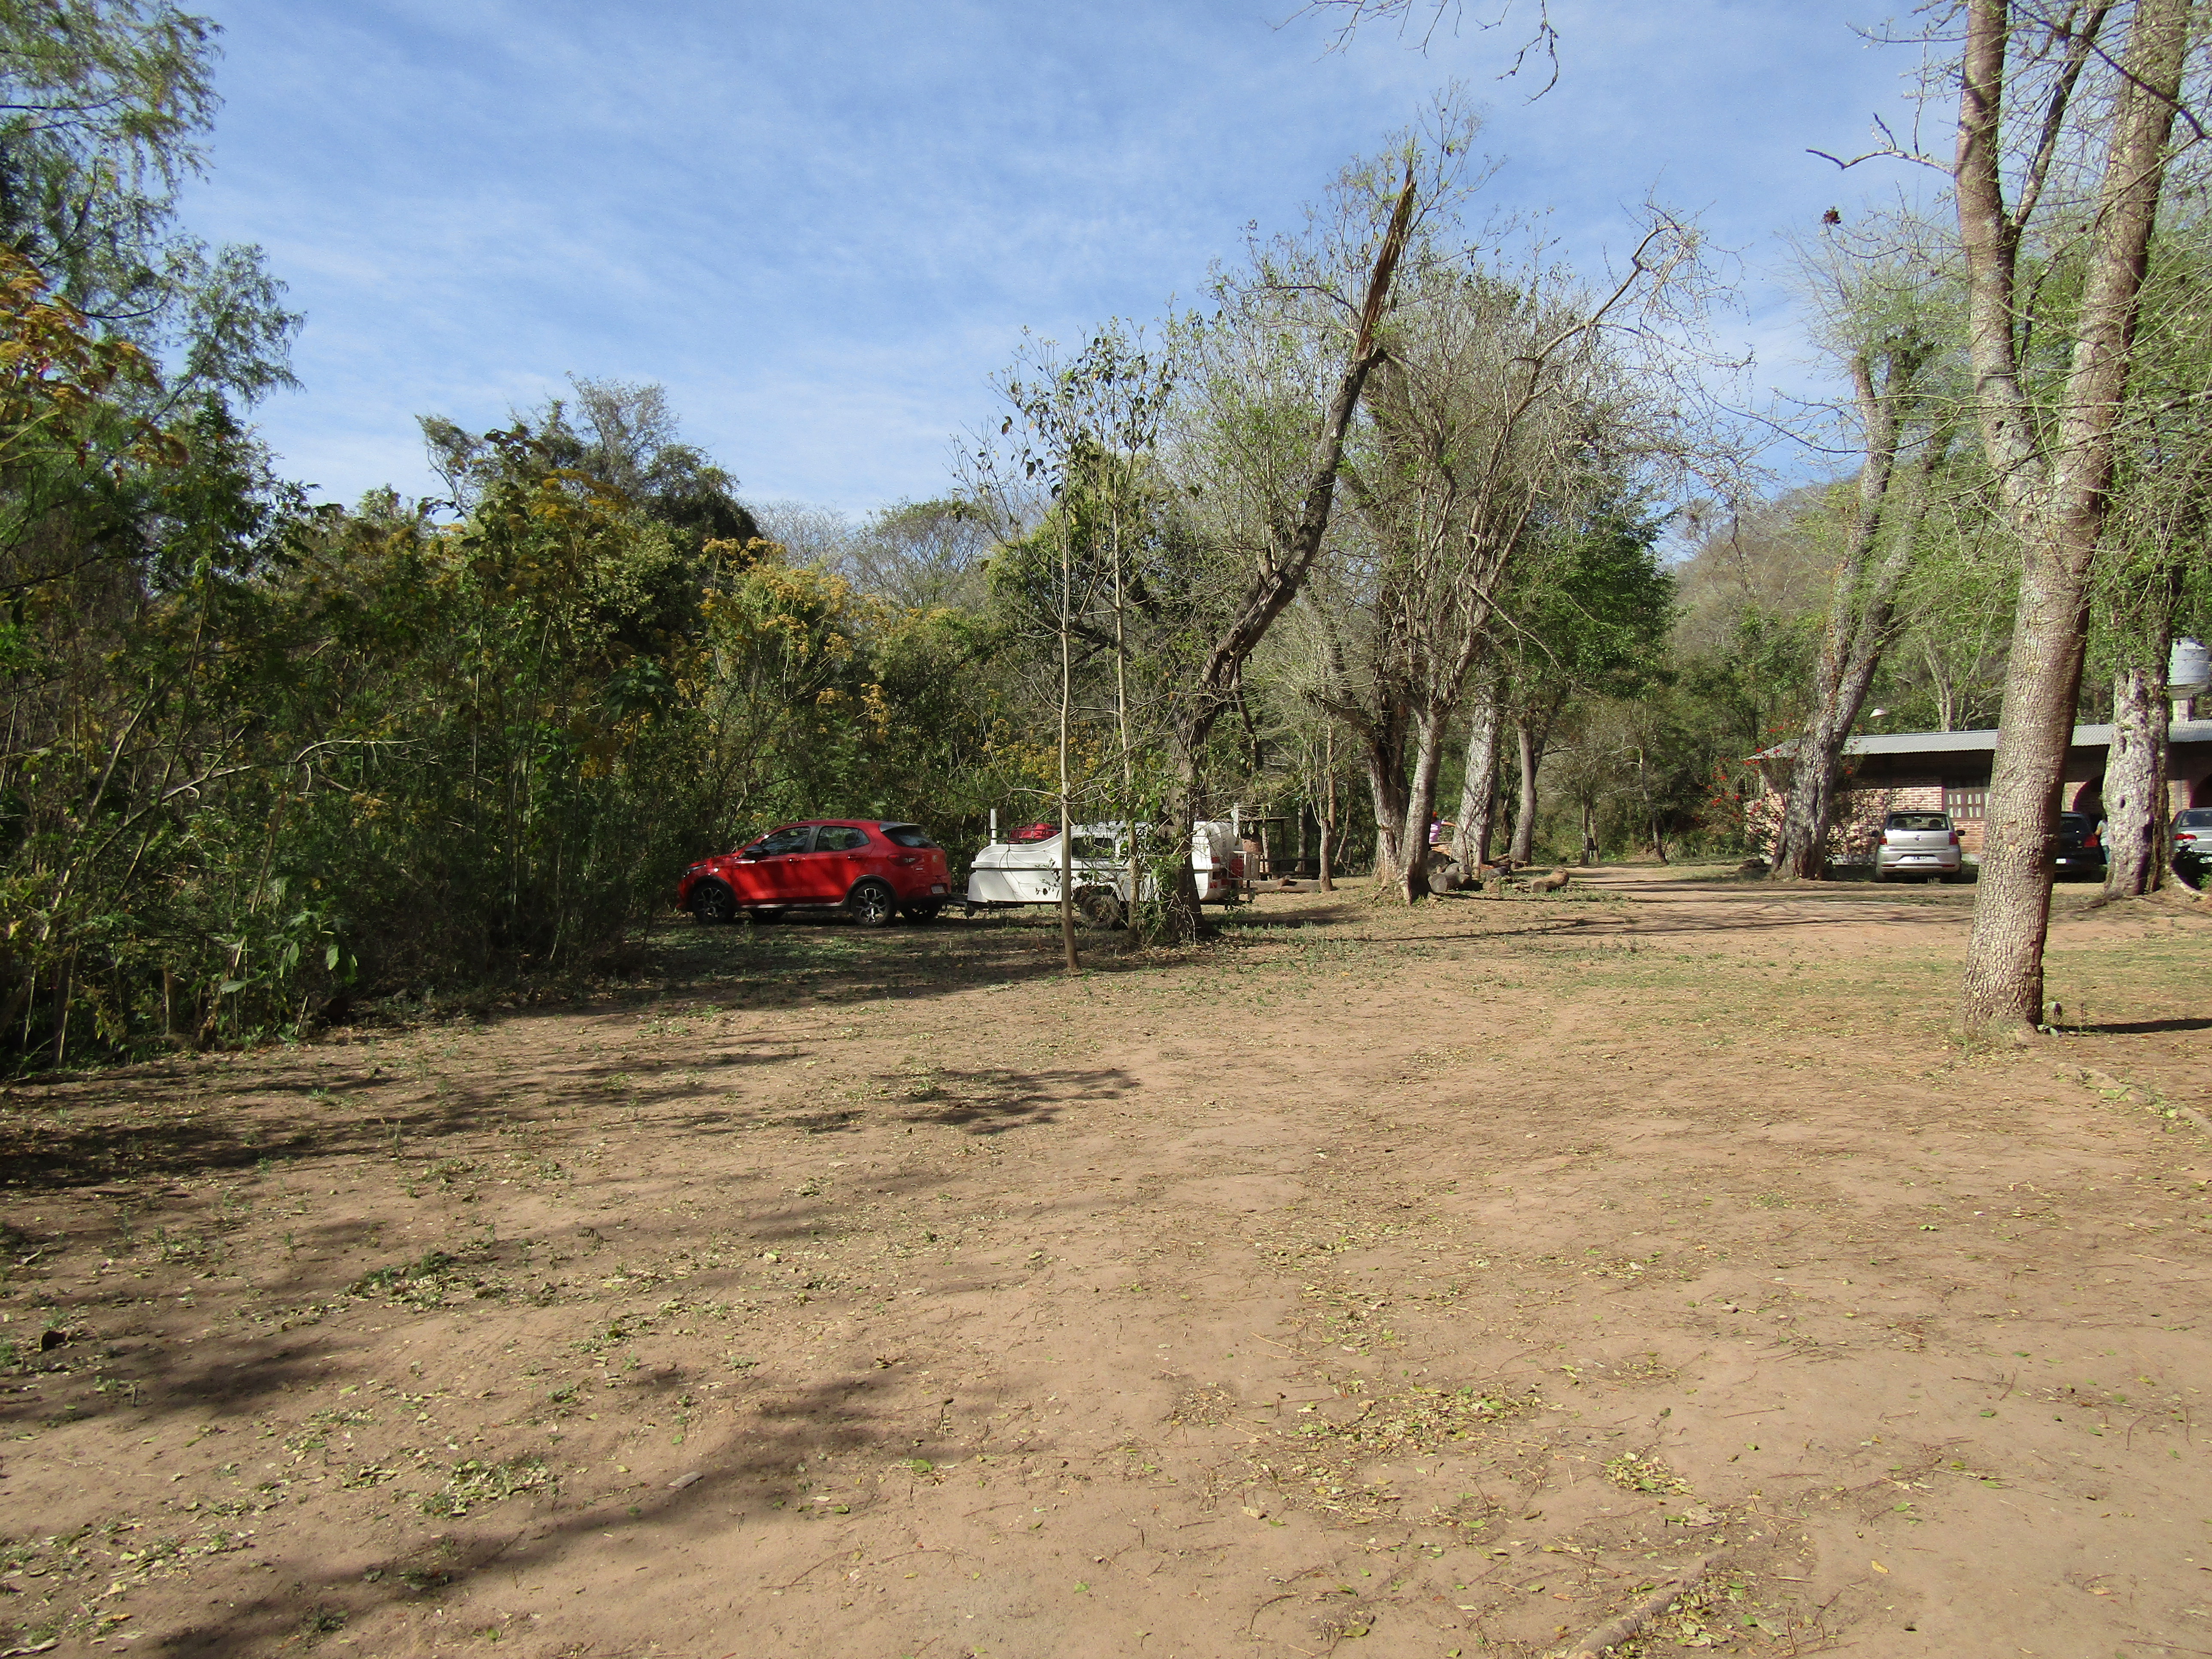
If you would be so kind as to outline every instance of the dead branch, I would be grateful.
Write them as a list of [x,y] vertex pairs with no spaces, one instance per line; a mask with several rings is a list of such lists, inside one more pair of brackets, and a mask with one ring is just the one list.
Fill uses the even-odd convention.
[[1641,1631],[1698,1585],[1709,1568],[1709,1561],[1700,1560],[1674,1577],[1654,1586],[1653,1590],[1624,1613],[1584,1635],[1566,1650],[1562,1659],[1601,1659]]

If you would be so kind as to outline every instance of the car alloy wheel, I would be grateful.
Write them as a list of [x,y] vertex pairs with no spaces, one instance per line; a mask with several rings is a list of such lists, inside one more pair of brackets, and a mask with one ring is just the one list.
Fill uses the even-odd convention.
[[735,921],[738,912],[734,894],[726,885],[716,881],[702,882],[694,892],[691,906],[694,915],[702,924],[726,925]]
[[896,896],[888,886],[878,881],[866,881],[856,887],[848,897],[848,905],[858,923],[864,927],[879,927],[888,925],[898,913]]

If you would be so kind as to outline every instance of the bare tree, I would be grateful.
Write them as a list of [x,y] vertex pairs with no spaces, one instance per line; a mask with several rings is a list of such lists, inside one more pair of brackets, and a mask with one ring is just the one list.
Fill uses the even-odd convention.
[[1651,394],[1647,375],[1615,344],[1612,331],[1627,313],[1656,311],[1695,259],[1696,234],[1669,216],[1656,216],[1611,289],[1593,295],[1562,272],[1536,265],[1509,280],[1482,268],[1469,253],[1425,256],[1394,322],[1390,360],[1370,384],[1368,424],[1346,471],[1360,534],[1348,539],[1363,625],[1352,635],[1353,694],[1333,708],[1358,737],[1365,751],[1377,830],[1376,881],[1409,902],[1427,893],[1427,836],[1449,728],[1489,629],[1499,587],[1539,513],[1571,517],[1577,494],[1673,443],[1673,412]]
[[[1330,49],[1344,51],[1364,24],[1395,24],[1399,38],[1426,51],[1439,29],[1449,25],[1455,33],[1468,16],[1462,0],[1306,0],[1295,15],[1329,17],[1335,26]],[[1551,20],[1548,0],[1529,0],[1522,8],[1521,41],[1500,79],[1511,78],[1533,65],[1545,68],[1547,78],[1532,96],[1541,96],[1558,81],[1559,36]],[[1474,20],[1476,28],[1486,33],[1506,27],[1515,15],[1515,0],[1499,0],[1478,11]]]
[[1386,355],[1380,332],[1399,262],[1414,224],[1424,168],[1434,198],[1463,167],[1464,149],[1407,141],[1402,182],[1394,195],[1378,190],[1373,168],[1348,168],[1312,231],[1258,253],[1249,276],[1222,282],[1220,313],[1196,336],[1182,417],[1179,476],[1205,517],[1194,540],[1212,554],[1178,597],[1180,632],[1193,643],[1185,666],[1170,661],[1170,830],[1184,848],[1173,914],[1176,930],[1187,936],[1198,927],[1197,891],[1188,854],[1205,750],[1221,714],[1235,706],[1245,665],[1303,586],[1328,538],[1346,441],[1368,379]]
[[983,602],[983,565],[994,543],[987,514],[969,500],[950,498],[921,501],[903,501],[878,511],[856,531],[848,531],[837,556],[838,566],[859,591],[878,595],[900,609],[925,611],[940,608],[979,609]]
[[[1825,630],[1814,665],[1812,710],[1797,740],[1791,782],[1771,872],[1773,879],[1817,878],[1826,874],[1827,839],[1845,744],[1884,654],[1905,622],[1895,602],[1917,550],[1918,513],[1953,440],[1949,404],[1936,396],[1943,328],[1930,311],[1919,276],[1925,260],[1908,258],[1871,271],[1839,270],[1838,261],[1826,261],[1823,299],[1832,301],[1831,321],[1840,324],[1863,453],[1854,502],[1833,576]],[[1917,450],[1917,464],[1906,484],[1899,481],[1899,461]]]

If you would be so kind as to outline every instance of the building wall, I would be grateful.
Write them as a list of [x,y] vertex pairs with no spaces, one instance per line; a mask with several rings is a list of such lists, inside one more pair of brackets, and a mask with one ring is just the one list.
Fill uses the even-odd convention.
[[[2191,807],[2212,805],[2212,756],[2200,757],[2189,751],[2205,749],[2204,744],[2191,744],[2185,749],[2169,751],[2172,770],[2167,781],[2167,816]],[[2093,775],[2077,779],[2070,774],[2062,797],[2066,810],[2101,815],[2104,776],[2101,769]]]
[[[1944,809],[1947,792],[1941,778],[1899,779],[1876,787],[1839,791],[1832,821],[1827,851],[1831,866],[1870,865],[1883,823],[1890,811]],[[1771,862],[1778,839],[1786,796],[1769,786],[1750,805],[1746,815],[1753,842]],[[1979,822],[1975,823],[1973,841],[1969,844],[1961,824],[1961,844],[1979,850]]]

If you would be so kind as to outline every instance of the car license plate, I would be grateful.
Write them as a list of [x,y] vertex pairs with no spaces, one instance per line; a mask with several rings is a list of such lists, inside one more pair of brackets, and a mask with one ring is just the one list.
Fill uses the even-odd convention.
[[948,890],[946,884],[933,884],[931,889],[933,895],[946,893]]

